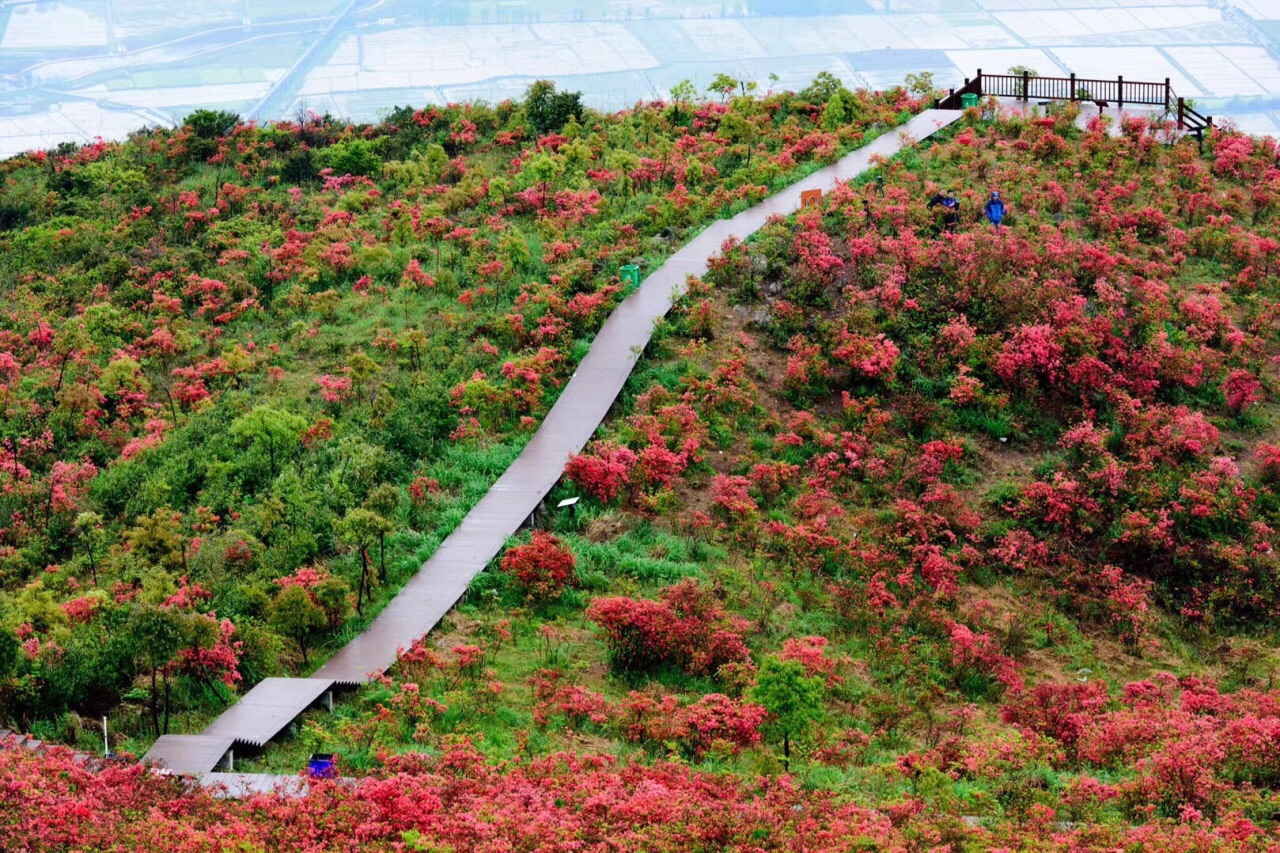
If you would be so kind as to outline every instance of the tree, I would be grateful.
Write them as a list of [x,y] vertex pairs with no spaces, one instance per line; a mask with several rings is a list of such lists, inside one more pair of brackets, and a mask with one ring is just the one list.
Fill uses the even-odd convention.
[[94,585],[98,584],[97,565],[97,553],[104,543],[106,535],[102,529],[103,518],[100,514],[93,512],[81,512],[76,517],[73,528],[79,543],[89,561]]
[[820,677],[807,675],[803,664],[796,660],[784,661],[770,656],[761,665],[756,684],[751,693],[752,700],[763,706],[772,716],[770,728],[782,736],[785,768],[789,771],[791,739],[805,736],[812,724],[822,718],[824,685]]
[[337,175],[370,176],[381,172],[383,161],[372,142],[362,139],[351,139],[332,146],[323,152],[322,159]]
[[[428,179],[434,183],[438,183],[443,177],[449,166],[449,157],[443,146],[437,143],[432,143],[427,147],[425,155],[422,159]],[[418,152],[414,152],[415,159],[419,156]]]
[[685,79],[675,85],[670,91],[673,101],[675,122],[680,123],[682,109],[697,98],[697,88],[690,80]]
[[905,75],[904,82],[909,92],[918,98],[925,99],[932,99],[937,92],[933,72],[927,72],[909,73]]
[[[1038,71],[1025,65],[1016,65],[1011,67],[1007,71],[1008,74],[1019,78],[1026,77],[1039,77]],[[1016,96],[1020,99],[1027,98],[1026,85],[1020,78],[1015,84],[1015,88]]]
[[241,122],[240,115],[227,111],[200,109],[191,113],[185,118],[183,123],[194,131],[197,137],[206,140],[213,140],[226,136]]
[[[170,677],[175,657],[182,648],[187,645],[190,632],[190,620],[186,615],[166,607],[147,605],[136,608],[126,626],[126,633],[135,663],[144,667],[150,676],[150,705],[154,733],[157,737],[168,733],[171,703],[171,690]],[[161,719],[161,704],[163,704],[163,726]]]
[[551,187],[564,172],[564,161],[560,157],[544,153],[530,158],[520,171],[519,176],[522,184],[529,186],[535,185],[539,186],[538,207],[545,207],[548,201]]
[[325,611],[313,601],[307,590],[301,586],[291,585],[282,589],[273,600],[268,610],[268,621],[274,629],[295,641],[299,646],[304,667],[308,665],[308,650],[311,638],[316,631],[324,627],[326,623]]
[[557,92],[554,82],[544,80],[539,80],[532,84],[526,92],[524,104],[526,114],[538,135],[561,131],[571,119],[581,121],[584,111],[581,101],[582,92]]
[[369,564],[368,549],[372,544],[393,531],[393,525],[383,517],[367,509],[357,508],[349,510],[335,526],[335,531],[339,539],[352,547],[358,552],[361,565],[361,570],[357,593],[357,611],[361,613],[368,589]]
[[849,115],[844,96],[842,91],[837,91],[827,103],[823,112],[821,124],[823,130],[830,132],[835,132],[848,121]]
[[326,617],[328,630],[335,631],[343,624],[351,609],[349,598],[351,591],[349,584],[340,578],[330,577],[315,585],[311,590],[312,597],[315,602],[323,611]]
[[379,563],[379,582],[386,582],[385,548],[385,538],[394,531],[394,524],[389,520],[397,515],[400,506],[401,496],[399,490],[393,485],[384,483],[373,489],[364,502],[363,507],[377,515],[386,525],[378,525]]
[[0,687],[16,671],[20,652],[20,646],[14,631],[6,628],[0,628]]
[[297,447],[300,442],[300,434],[307,424],[303,417],[264,406],[258,406],[238,418],[232,424],[230,430],[233,437],[265,450],[268,456],[270,479],[274,480],[277,472],[277,459]]
[[707,88],[707,92],[718,93],[721,97],[721,103],[739,86],[739,80],[721,71],[715,76],[710,84]]
[[749,170],[756,143],[759,138],[759,128],[748,118],[736,112],[732,111],[725,115],[721,122],[719,130],[720,134],[734,145],[743,149],[745,154],[745,165]]
[[194,112],[186,117],[183,123],[193,131],[192,137],[187,142],[187,156],[193,161],[205,161],[216,154],[218,150],[219,140],[229,135],[241,121],[240,116],[232,112],[202,109]]
[[811,84],[799,93],[799,97],[803,100],[814,105],[825,104],[838,92],[843,91],[844,85],[839,78],[827,71],[822,71],[817,74]]
[[138,516],[133,527],[125,530],[122,537],[129,545],[129,556],[144,566],[162,568],[174,571],[186,570],[186,541],[182,531],[180,513],[161,507],[148,516]]

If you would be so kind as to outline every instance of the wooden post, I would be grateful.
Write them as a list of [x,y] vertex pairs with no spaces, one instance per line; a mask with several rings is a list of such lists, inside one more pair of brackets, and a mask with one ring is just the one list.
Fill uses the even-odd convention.
[[977,93],[981,98],[983,94],[982,77],[982,68],[977,69],[977,74],[976,78],[978,90]]
[[1166,77],[1165,82],[1165,93],[1164,97],[1165,105],[1165,112],[1168,113],[1171,109],[1171,83],[1170,78]]
[[1118,84],[1117,107],[1118,111],[1122,111],[1124,104],[1123,77],[1122,75],[1118,77]]
[[1024,102],[1029,101],[1029,81],[1030,77],[1028,71],[1024,70],[1022,75],[1023,93],[1022,93]]
[[1070,76],[1070,83],[1069,100],[1073,101],[1073,102],[1077,100],[1076,93],[1077,93],[1076,76],[1074,72]]
[[1185,99],[1180,96],[1177,101],[1177,126],[1179,130],[1185,130]]

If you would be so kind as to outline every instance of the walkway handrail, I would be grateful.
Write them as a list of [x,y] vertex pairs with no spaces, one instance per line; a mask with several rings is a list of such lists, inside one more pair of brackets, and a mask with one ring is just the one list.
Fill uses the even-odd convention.
[[1167,76],[1163,82],[1127,81],[1122,75],[1109,79],[1077,77],[1074,73],[1067,77],[1046,77],[1033,75],[1028,71],[1018,74],[985,74],[979,68],[974,79],[965,78],[964,87],[949,90],[948,95],[935,101],[940,109],[961,109],[963,95],[991,96],[1021,100],[1091,102],[1101,105],[1113,105],[1120,111],[1127,105],[1162,107],[1166,115],[1176,116],[1179,130],[1202,131],[1212,126],[1212,117],[1202,115],[1186,105],[1186,101],[1175,93]]

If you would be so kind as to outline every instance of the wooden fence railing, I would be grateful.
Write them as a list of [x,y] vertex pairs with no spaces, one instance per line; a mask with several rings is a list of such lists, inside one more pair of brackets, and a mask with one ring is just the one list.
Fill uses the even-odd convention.
[[963,95],[991,96],[1024,100],[1090,102],[1122,109],[1127,105],[1162,107],[1166,115],[1176,118],[1179,129],[1201,132],[1212,125],[1212,117],[1202,115],[1187,105],[1185,99],[1175,95],[1168,77],[1163,82],[1127,81],[1121,75],[1114,79],[1081,78],[1073,74],[1068,77],[1042,77],[1029,74],[984,74],[980,68],[975,79],[966,79],[963,87],[951,90],[947,96],[938,100],[937,107],[947,109],[960,109]]

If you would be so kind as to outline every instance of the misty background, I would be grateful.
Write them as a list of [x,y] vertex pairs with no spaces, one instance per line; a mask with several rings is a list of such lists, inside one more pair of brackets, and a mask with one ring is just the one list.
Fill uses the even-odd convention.
[[0,157],[70,141],[119,138],[142,126],[172,125],[197,108],[222,108],[256,120],[286,119],[306,110],[371,121],[395,105],[517,97],[537,78],[583,92],[589,104],[608,110],[663,96],[685,78],[704,90],[718,72],[757,82],[760,88],[800,88],[825,69],[856,87],[882,88],[900,83],[908,72],[930,71],[941,88],[958,85],[979,68],[992,73],[1023,65],[1043,74],[1162,82],[1167,76],[1178,94],[1194,99],[1199,111],[1228,119],[1250,133],[1280,134],[1280,0],[741,0],[600,0],[200,0],[0,0]]

